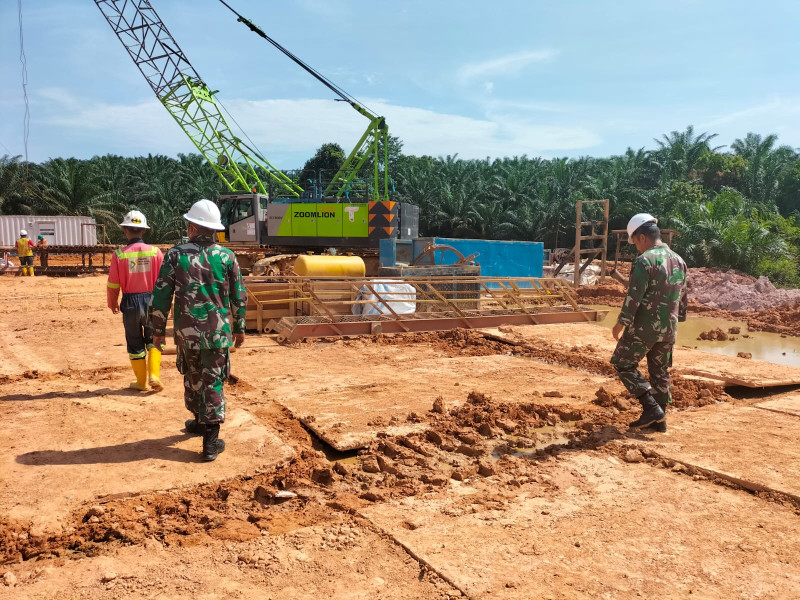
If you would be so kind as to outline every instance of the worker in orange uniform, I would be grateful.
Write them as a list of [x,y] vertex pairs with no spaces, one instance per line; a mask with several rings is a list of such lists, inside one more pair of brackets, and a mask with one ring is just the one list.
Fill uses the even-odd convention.
[[[146,244],[141,237],[148,228],[145,216],[136,210],[128,212],[120,225],[129,243],[123,248],[117,249],[112,256],[107,287],[107,303],[113,314],[122,313],[128,353],[136,379],[129,387],[143,391],[148,388],[148,378],[151,388],[158,391],[163,389],[160,379],[160,370],[162,347],[156,348],[153,343],[153,329],[148,316],[153,288],[163,261],[163,254],[158,248]],[[120,288],[122,292],[122,302],[119,301]]]
[[20,230],[20,237],[16,243],[16,248],[20,261],[20,274],[24,276],[34,276],[33,249],[35,246],[33,242],[28,236],[27,230]]

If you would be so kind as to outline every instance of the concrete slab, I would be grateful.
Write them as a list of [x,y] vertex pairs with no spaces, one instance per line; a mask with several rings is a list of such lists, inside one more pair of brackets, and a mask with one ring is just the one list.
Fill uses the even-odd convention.
[[501,499],[494,489],[477,481],[474,488],[463,486],[451,493],[427,498],[415,497],[363,509],[364,515],[473,598],[506,600],[592,598],[791,598],[800,590],[800,537],[793,509],[764,502],[753,496],[642,464],[621,464],[615,459],[595,454],[573,454],[539,477],[541,484],[529,484]]
[[[535,401],[542,404],[579,406],[588,411],[600,409],[591,402],[598,387],[615,385],[610,378],[581,373],[565,367],[550,365],[535,360],[507,355],[449,357],[427,344],[370,346],[368,354],[358,347],[352,348],[339,344],[300,352],[297,360],[306,376],[295,370],[270,373],[269,361],[262,356],[241,354],[236,358],[236,369],[248,383],[266,392],[335,449],[344,451],[366,446],[380,433],[403,434],[426,427],[407,416],[414,412],[423,417],[432,407],[434,400],[440,395],[449,406],[465,402],[469,393],[475,391],[485,393],[498,401],[517,402]],[[542,397],[545,392],[556,392],[562,397]]]
[[766,410],[790,415],[800,417],[800,393],[794,392],[772,400],[757,404],[756,407]]
[[[711,353],[679,345],[673,352],[673,374],[699,376],[732,385],[758,388],[794,385],[800,385],[800,368]],[[617,346],[608,329],[591,323],[570,324],[504,327],[502,332],[498,329],[489,329],[484,331],[493,337],[506,340],[512,343],[523,344],[527,342],[545,342],[559,345],[566,349],[574,348],[582,353],[608,360]]]
[[23,380],[5,384],[0,399],[0,418],[5,425],[0,431],[0,447],[4,448],[0,461],[3,484],[0,488],[0,514],[11,519],[29,520],[46,528],[62,522],[72,510],[101,496],[169,489],[216,481],[259,470],[274,468],[290,459],[294,453],[270,428],[258,423],[252,415],[236,406],[231,407],[221,433],[227,444],[226,452],[213,463],[200,462],[201,439],[183,433],[183,422],[189,415],[183,405],[181,376],[171,369],[163,373],[166,390],[160,394],[140,394],[127,389],[128,373],[103,373],[84,377]]
[[792,496],[800,501],[800,463],[797,459],[797,450],[800,445],[800,430],[796,416],[749,407],[739,407],[728,405],[713,405],[704,408],[678,413],[668,419],[668,434],[652,436],[652,448],[664,457],[713,472],[754,490],[775,491]]

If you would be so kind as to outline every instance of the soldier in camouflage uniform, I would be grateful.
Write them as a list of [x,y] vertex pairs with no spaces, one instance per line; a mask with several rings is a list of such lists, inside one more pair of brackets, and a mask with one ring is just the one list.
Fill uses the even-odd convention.
[[[662,242],[656,219],[650,215],[642,214],[633,217],[628,226],[630,244],[635,244],[640,254],[632,264],[629,288],[612,335],[619,341],[610,360],[624,385],[641,403],[643,412],[640,418],[630,424],[631,429],[651,427],[660,432],[666,432],[666,405],[671,402],[671,387],[669,371],[678,322],[685,321],[687,309],[686,279],[687,269],[683,259]],[[647,358],[649,383],[637,368],[643,357]]]
[[150,315],[154,331],[154,343],[164,340],[168,315],[174,298],[174,337],[177,348],[177,368],[184,376],[185,406],[195,417],[185,422],[188,433],[203,434],[203,461],[213,461],[224,448],[224,442],[218,438],[220,425],[225,419],[225,402],[223,384],[230,374],[229,349],[232,345],[238,348],[244,341],[245,328],[246,294],[235,254],[214,241],[215,231],[223,230],[219,210],[210,200],[199,200],[184,217],[188,222],[189,242],[171,248],[166,254],[154,287]]

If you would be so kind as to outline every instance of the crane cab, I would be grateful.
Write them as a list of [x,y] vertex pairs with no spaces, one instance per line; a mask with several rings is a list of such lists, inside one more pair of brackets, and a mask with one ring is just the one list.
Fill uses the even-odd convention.
[[218,201],[223,225],[225,225],[225,241],[262,245],[266,240],[266,229],[265,225],[267,209],[269,203],[266,195],[250,193],[252,194],[234,194],[221,196]]

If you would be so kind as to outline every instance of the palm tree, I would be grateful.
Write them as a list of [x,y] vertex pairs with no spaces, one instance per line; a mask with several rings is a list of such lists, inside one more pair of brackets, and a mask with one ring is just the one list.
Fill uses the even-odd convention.
[[731,148],[745,159],[744,186],[743,192],[753,200],[759,203],[765,208],[775,208],[780,179],[782,174],[798,156],[794,150],[787,146],[775,147],[778,137],[773,134],[763,137],[753,133],[748,133],[744,140],[738,139],[731,144]]
[[702,133],[695,135],[693,126],[689,125],[684,132],[672,131],[669,135],[663,134],[661,139],[655,138],[654,140],[660,147],[650,154],[651,161],[659,172],[661,177],[669,180],[688,179],[695,168],[697,162],[704,153],[717,150],[722,147],[710,148],[709,143],[712,139],[717,138],[717,134]]
[[183,197],[189,199],[193,202],[202,198],[214,200],[220,195],[228,191],[218,175],[203,156],[196,154],[179,154],[178,172],[183,188]]
[[775,259],[786,258],[789,249],[785,241],[777,234],[769,230],[757,208],[737,191],[729,188],[724,190],[709,201],[680,207],[680,216],[675,219],[683,233],[675,241],[676,249],[683,254],[690,266],[712,266],[737,269],[752,273],[764,258]]
[[24,207],[23,198],[22,169],[21,156],[13,156],[5,155],[0,158],[0,215],[4,212],[9,215],[12,212],[20,212],[19,208]]
[[89,216],[107,224],[116,222],[121,208],[110,191],[102,189],[98,184],[89,162],[72,159],[53,159],[41,165],[34,171],[35,179],[33,186],[34,194],[34,205],[38,212],[46,214]]
[[175,206],[153,205],[147,207],[146,214],[150,228],[147,234],[147,238],[148,242],[161,244],[172,243],[178,243],[186,227],[184,219],[182,218],[183,210]]

